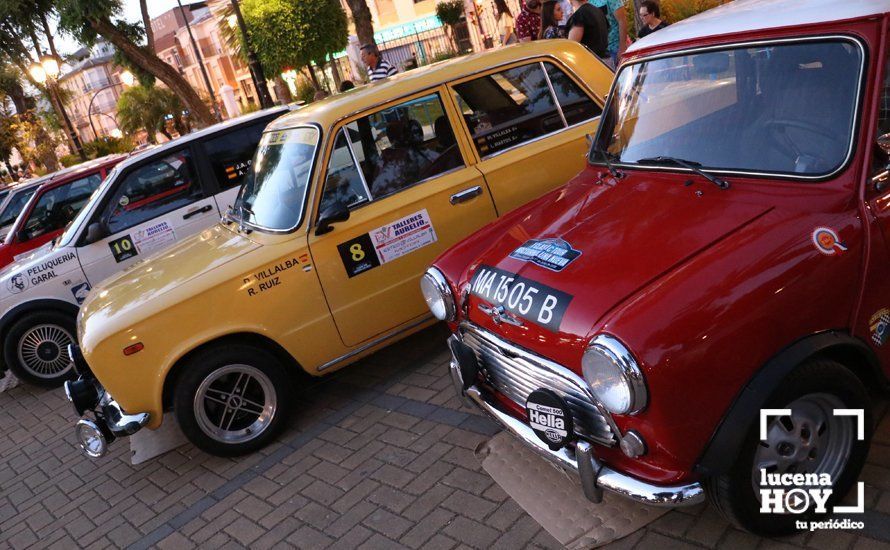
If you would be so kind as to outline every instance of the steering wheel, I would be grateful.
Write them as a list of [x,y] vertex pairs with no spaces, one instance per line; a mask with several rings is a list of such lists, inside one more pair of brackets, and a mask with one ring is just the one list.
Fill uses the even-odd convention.
[[763,122],[763,126],[766,130],[770,140],[781,150],[786,154],[790,154],[793,159],[801,158],[804,154],[792,139],[787,135],[786,130],[790,128],[797,129],[812,133],[825,138],[843,148],[844,143],[838,136],[838,135],[823,127],[809,122],[796,120],[784,119],[774,119]]

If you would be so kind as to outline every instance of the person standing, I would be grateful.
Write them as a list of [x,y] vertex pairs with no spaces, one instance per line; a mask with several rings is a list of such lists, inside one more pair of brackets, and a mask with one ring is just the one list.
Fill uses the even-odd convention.
[[502,45],[507,45],[516,43],[517,39],[515,32],[515,21],[507,5],[505,0],[495,0],[495,8],[498,10],[497,21],[498,30]]
[[562,4],[557,0],[545,0],[542,6],[541,17],[541,22],[540,39],[546,39],[565,38],[564,28],[559,24],[563,17]]
[[593,6],[606,12],[606,19],[608,27],[608,48],[613,68],[617,68],[620,59],[627,47],[627,16],[624,5],[626,0],[591,0]]
[[516,19],[516,33],[519,42],[527,42],[535,40],[539,38],[541,27],[541,0],[527,0]]
[[669,25],[660,18],[660,8],[658,2],[651,0],[644,0],[641,4],[639,14],[643,23],[643,26],[638,33],[638,37],[642,38]]
[[571,0],[573,13],[567,24],[568,32],[568,39],[581,43],[608,65],[610,64],[608,48],[608,28],[605,16],[601,10],[593,6],[586,0]]
[[367,66],[368,76],[371,82],[382,80],[397,73],[397,69],[391,64],[383,58],[376,44],[366,44],[361,46],[360,53],[362,62]]

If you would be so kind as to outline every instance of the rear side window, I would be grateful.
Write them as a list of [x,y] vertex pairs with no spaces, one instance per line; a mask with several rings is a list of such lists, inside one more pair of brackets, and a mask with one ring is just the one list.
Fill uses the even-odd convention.
[[184,207],[205,196],[203,191],[195,175],[194,162],[188,150],[182,150],[151,161],[137,168],[125,177],[113,194],[110,202],[106,207],[105,218],[111,233],[116,233],[171,211]]
[[7,227],[13,224],[22,210],[36,190],[38,185],[29,189],[20,191],[12,196],[9,203],[0,216],[0,228]]
[[569,125],[598,116],[602,110],[572,80],[559,69],[549,63],[536,62],[485,76],[454,86],[459,105],[481,158],[487,157],[504,150],[565,128]]
[[243,127],[219,137],[205,141],[203,146],[221,191],[240,186],[249,168],[267,122],[263,121],[252,125]]
[[50,190],[38,198],[36,203],[23,227],[22,241],[26,241],[50,232],[62,229],[72,220],[89,199],[102,180],[99,174],[92,175],[73,181]]

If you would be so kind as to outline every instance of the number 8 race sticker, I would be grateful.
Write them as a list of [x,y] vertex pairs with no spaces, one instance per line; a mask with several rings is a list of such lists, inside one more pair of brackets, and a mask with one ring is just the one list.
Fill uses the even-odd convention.
[[347,273],[350,278],[415,251],[438,240],[427,211],[424,209],[345,242],[336,245]]

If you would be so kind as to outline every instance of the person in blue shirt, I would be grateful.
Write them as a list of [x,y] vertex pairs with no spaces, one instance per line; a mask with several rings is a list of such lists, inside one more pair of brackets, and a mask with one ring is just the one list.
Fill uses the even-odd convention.
[[616,69],[620,59],[627,47],[627,36],[628,38],[627,19],[625,9],[625,0],[590,0],[591,4],[598,8],[603,8],[606,12],[606,17],[609,27],[608,47],[613,67]]

